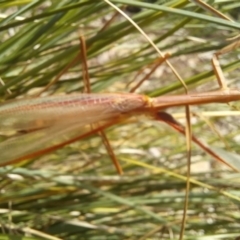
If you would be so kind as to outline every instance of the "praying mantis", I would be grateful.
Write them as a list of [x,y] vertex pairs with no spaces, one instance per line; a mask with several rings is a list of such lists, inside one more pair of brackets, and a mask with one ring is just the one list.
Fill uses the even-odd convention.
[[[158,112],[170,107],[210,103],[215,102],[228,102],[240,100],[240,91],[235,89],[225,89],[218,91],[185,95],[168,96],[151,98],[144,95],[132,94],[86,94],[61,96],[57,96],[25,100],[10,101],[5,103],[0,106],[1,121],[0,126],[1,131],[8,131],[25,132],[24,136],[18,136],[10,139],[0,144],[1,158],[1,165],[5,165],[13,163],[26,158],[34,157],[53,150],[72,142],[82,137],[93,134],[102,129],[126,118],[138,114],[142,114],[151,115],[158,119],[157,115],[162,116]],[[92,125],[97,123],[99,126],[94,128],[86,134],[81,136],[80,132]],[[15,148],[14,152],[10,149]]]

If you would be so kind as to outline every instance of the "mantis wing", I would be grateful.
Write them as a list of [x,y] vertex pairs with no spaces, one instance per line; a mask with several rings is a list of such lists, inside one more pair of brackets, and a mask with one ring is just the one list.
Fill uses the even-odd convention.
[[139,95],[129,94],[80,94],[78,95],[53,96],[41,98],[24,99],[9,101],[0,105],[0,132],[3,133],[9,131],[30,131],[48,127],[63,122],[84,124],[98,121],[110,117],[117,116],[123,112],[130,112],[135,109],[146,105],[145,98]]
[[23,160],[29,158],[35,157],[54,150],[66,145],[77,140],[81,138],[81,136],[87,133],[87,135],[91,135],[91,133],[94,133],[103,126],[103,122],[101,125],[99,124],[93,128],[91,124],[89,125],[85,125],[77,123],[73,124],[68,124],[60,124],[47,128],[36,131],[31,132],[23,135],[11,138],[1,143],[0,144],[0,153],[1,151],[0,160],[0,165],[6,165]]

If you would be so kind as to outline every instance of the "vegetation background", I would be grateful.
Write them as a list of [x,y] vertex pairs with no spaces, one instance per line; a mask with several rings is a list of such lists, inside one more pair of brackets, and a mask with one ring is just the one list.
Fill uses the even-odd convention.
[[[0,169],[1,179],[0,215],[1,223],[0,239],[19,239],[23,240],[44,239],[87,239],[91,240],[146,239],[178,239],[180,234],[185,194],[186,166],[186,140],[166,125],[147,118],[143,118],[137,121],[114,126],[106,130],[109,141],[124,171],[124,176],[118,176],[100,137],[96,135],[70,145],[64,148],[36,159]],[[80,58],[62,74],[63,70],[79,55],[80,49],[79,36],[83,35],[86,40],[90,80],[92,92],[128,92],[150,68],[149,67],[159,56],[144,38],[131,24],[104,1],[80,0],[8,0],[0,2],[0,76],[5,85],[0,87],[1,101],[30,96],[40,91],[60,74],[60,79],[41,95],[81,93],[84,89]],[[233,21],[224,20],[196,4],[197,1],[177,0],[140,1],[112,0],[112,2],[122,9],[139,25],[164,53],[171,53],[170,61],[185,81],[189,90],[199,92],[217,89],[217,82],[212,70],[211,60],[213,53],[231,43],[225,39],[237,36],[239,32],[240,3],[236,1],[210,0],[206,2],[232,19]],[[184,239],[237,239],[240,235],[240,179],[238,174],[216,162],[199,148],[193,145],[191,183],[187,220]],[[239,153],[240,130],[239,121],[238,103],[191,107],[193,133],[200,139],[212,147],[226,149],[230,152]],[[159,96],[165,94],[184,94],[184,89],[164,62],[144,83],[137,91],[150,96]],[[239,88],[239,53],[236,49],[220,58],[229,86]],[[181,122],[185,123],[184,108],[179,107],[167,110]],[[142,68],[143,70],[138,79],[133,79]]]

